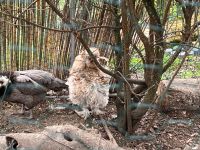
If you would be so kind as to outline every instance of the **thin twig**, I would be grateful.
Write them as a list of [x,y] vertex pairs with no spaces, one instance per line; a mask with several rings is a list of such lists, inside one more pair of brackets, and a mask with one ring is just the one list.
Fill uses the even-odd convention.
[[[23,14],[24,13],[33,5],[39,0],[36,0],[34,1],[25,9],[17,15],[17,17],[21,17]],[[17,20],[16,20],[14,24],[16,24]]]
[[116,146],[118,146],[117,142],[116,141],[108,127],[105,121],[102,117],[102,116],[99,115],[102,122],[104,128],[111,142]]
[[129,89],[133,95],[137,97],[137,99],[139,95],[137,94],[133,91],[131,86],[125,77],[118,71],[117,70],[118,75],[119,73],[120,75],[124,80],[127,84],[129,88]]

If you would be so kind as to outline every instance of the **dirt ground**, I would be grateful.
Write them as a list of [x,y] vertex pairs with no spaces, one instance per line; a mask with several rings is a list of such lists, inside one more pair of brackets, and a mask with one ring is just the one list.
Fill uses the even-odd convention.
[[[110,127],[109,128],[120,147],[128,147],[132,149],[139,150],[173,150],[171,149],[178,150],[186,149],[190,147],[189,149],[198,149],[198,145],[200,141],[200,108],[198,112],[197,104],[199,104],[200,98],[196,100],[195,105],[194,105],[186,101],[190,98],[180,99],[174,92],[173,96],[169,100],[170,107],[176,108],[166,113],[157,112],[154,110],[150,110],[145,116],[141,122],[136,126],[138,127],[134,135],[124,137],[117,131],[114,128]],[[56,104],[63,104],[69,101],[65,98],[61,98],[57,97],[52,99],[48,99],[33,109],[33,113],[34,119],[27,119],[20,115],[11,115],[20,110],[20,106],[15,104],[9,104],[5,102],[1,103],[0,128],[0,133],[3,134],[13,132],[34,132],[43,130],[47,126],[56,125],[60,125],[68,123],[77,126],[81,128],[86,127],[91,127],[97,129],[101,134],[103,138],[108,139],[107,135],[103,127],[98,124],[99,117],[94,115],[90,122],[86,122],[82,119],[75,113],[71,110],[67,109],[53,109]],[[107,114],[103,115],[104,120],[109,120],[116,116],[116,109],[114,104],[111,100],[105,110]],[[195,109],[184,109],[184,107],[188,107],[191,104],[191,108],[195,107]]]

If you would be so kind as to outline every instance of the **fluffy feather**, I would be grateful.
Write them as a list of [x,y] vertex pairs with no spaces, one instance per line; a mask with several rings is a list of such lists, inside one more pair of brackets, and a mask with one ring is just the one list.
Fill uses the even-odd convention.
[[[91,114],[89,113],[99,114],[103,113],[100,109],[104,108],[108,104],[109,92],[109,83],[110,77],[97,68],[94,62],[93,61],[85,51],[84,51],[78,55],[75,59],[74,63],[71,69],[70,70],[70,74],[68,79],[69,91],[69,98],[73,104],[77,104],[81,106],[83,109],[82,111],[76,111],[78,115],[79,115],[85,119]],[[100,57],[98,48],[90,48],[97,59]]]

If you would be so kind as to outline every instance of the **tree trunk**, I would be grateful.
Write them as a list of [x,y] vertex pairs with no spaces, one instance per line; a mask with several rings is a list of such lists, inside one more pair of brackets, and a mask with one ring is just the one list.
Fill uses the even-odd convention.
[[[155,100],[156,93],[158,85],[161,79],[162,74],[163,62],[164,51],[163,48],[164,47],[163,40],[163,28],[161,24],[160,18],[156,10],[154,5],[154,1],[144,0],[143,1],[144,5],[148,14],[150,18],[150,32],[148,33],[152,34],[149,36],[150,40],[149,39],[150,42],[143,40],[144,41],[145,41],[144,45],[146,54],[144,68],[144,77],[148,88],[145,95],[142,99],[142,100],[138,105],[136,109],[132,112],[132,119],[134,120],[134,124],[136,124],[142,117],[147,111],[149,109],[148,105],[150,106]],[[140,38],[144,38],[141,35],[143,34],[139,34]],[[157,45],[159,46],[154,46]]]
[[[76,25],[74,21],[73,21],[75,18],[76,9],[76,5],[77,1],[75,0],[70,0],[69,4],[70,12],[70,26],[72,26],[71,30],[72,28],[72,30],[76,28]],[[73,63],[75,58],[75,50],[76,44],[75,46],[76,42],[76,39],[73,33],[70,33],[70,67]]]
[[[169,89],[167,89],[167,93],[165,97],[161,97],[157,102],[158,105],[161,110],[162,111],[167,112],[175,109],[176,110],[184,110],[189,111],[193,110],[194,111],[199,109],[200,95],[200,82],[196,79],[174,79]],[[160,82],[157,93],[158,96],[162,96],[163,92],[166,90],[168,83],[169,85],[169,80],[164,80]],[[174,103],[174,100],[176,100],[176,103]],[[178,102],[178,106],[177,104]]]

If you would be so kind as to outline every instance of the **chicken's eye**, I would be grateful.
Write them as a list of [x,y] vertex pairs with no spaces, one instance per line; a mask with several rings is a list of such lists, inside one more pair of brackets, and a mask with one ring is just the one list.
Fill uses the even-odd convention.
[[92,64],[93,60],[90,56],[88,59]]

